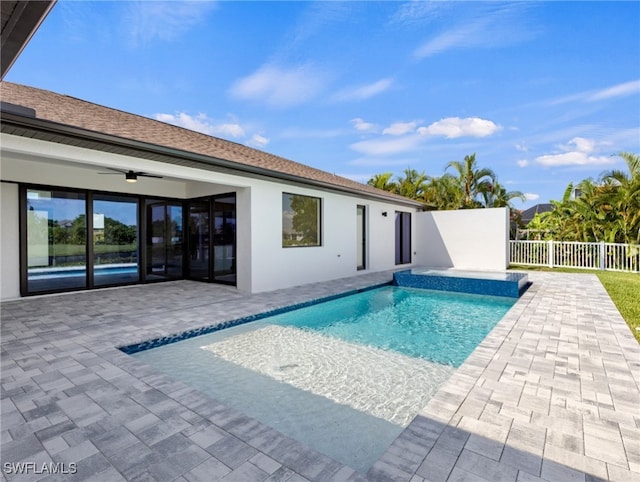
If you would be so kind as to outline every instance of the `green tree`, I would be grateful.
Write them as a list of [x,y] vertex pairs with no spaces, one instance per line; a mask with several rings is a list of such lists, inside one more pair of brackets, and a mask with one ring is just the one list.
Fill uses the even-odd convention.
[[398,194],[408,198],[416,200],[421,197],[425,188],[425,184],[428,179],[424,172],[420,173],[414,169],[408,168],[404,170],[404,176],[399,176],[395,185],[395,192]]
[[437,210],[447,210],[458,209],[463,203],[464,193],[457,178],[449,174],[445,174],[440,177],[431,177],[426,184],[422,195],[421,200],[428,209]]
[[391,192],[395,192],[397,187],[396,183],[391,180],[393,176],[393,172],[388,172],[380,174],[375,174],[367,183],[368,185],[387,191]]
[[519,191],[508,191],[494,178],[494,182],[484,182],[480,184],[479,191],[482,205],[486,208],[508,207],[512,207],[511,202],[514,199],[519,199],[524,202],[526,199],[523,193]]
[[476,154],[466,155],[463,162],[452,161],[447,165],[447,169],[452,168],[457,172],[459,181],[462,187],[464,195],[462,208],[471,208],[480,207],[481,205],[477,198],[483,189],[488,189],[487,186],[490,183],[494,183],[496,179],[495,173],[491,169],[485,168],[477,168],[476,163]]

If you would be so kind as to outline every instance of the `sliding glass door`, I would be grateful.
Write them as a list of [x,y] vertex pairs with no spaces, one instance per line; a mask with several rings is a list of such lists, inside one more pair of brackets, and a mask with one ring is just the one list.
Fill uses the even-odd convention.
[[180,279],[183,274],[183,210],[182,205],[174,202],[160,201],[147,201],[147,251],[146,280],[171,279]]
[[192,279],[203,280],[210,280],[210,201],[206,200],[194,201],[189,201],[188,216],[188,225],[189,235],[188,249],[189,253],[188,258],[188,277]]
[[213,279],[217,282],[227,284],[236,285],[236,197],[234,193],[228,195],[218,196],[213,198],[213,248],[214,252],[213,269]]
[[87,288],[86,197],[84,193],[52,190],[26,189],[26,222],[22,224],[26,235],[26,281],[22,289],[30,294],[83,288]]
[[98,286],[139,282],[138,250],[138,204],[136,199],[110,195],[94,194],[92,206],[93,232],[92,238],[93,248],[93,285]]
[[210,281],[236,286],[236,193],[231,193],[200,199],[188,201],[188,277],[192,279]]
[[20,186],[20,290],[23,295],[47,293],[144,282],[187,278],[226,284],[235,286],[237,281],[236,254],[236,193],[230,193],[186,201],[171,200],[85,190],[31,186]]

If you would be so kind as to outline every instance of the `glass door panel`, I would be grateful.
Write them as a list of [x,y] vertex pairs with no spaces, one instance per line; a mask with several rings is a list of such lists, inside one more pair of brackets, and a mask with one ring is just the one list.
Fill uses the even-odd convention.
[[138,255],[138,234],[137,203],[135,199],[103,195],[95,195],[93,202],[93,249],[94,273],[93,282],[95,286],[138,282],[139,278]]
[[86,227],[86,208],[85,195],[81,193],[26,189],[26,219],[27,289],[27,293],[32,293],[83,288],[87,286]]
[[210,256],[210,228],[209,219],[210,202],[208,201],[190,201],[189,206],[189,245],[188,274],[190,278],[202,280],[207,280],[210,278],[209,271],[210,266],[209,262]]
[[232,194],[214,198],[213,203],[213,214],[214,228],[213,242],[214,256],[213,277],[215,282],[236,285],[236,194]]
[[183,270],[183,232],[182,205],[161,201],[154,201],[147,205],[147,254],[146,279],[149,280],[182,278]]
[[365,269],[366,265],[365,261],[366,249],[366,243],[365,206],[359,205],[357,207],[357,269],[361,270]]
[[181,205],[167,205],[168,232],[166,238],[166,263],[168,276],[172,278],[178,278],[182,277],[183,271],[183,246],[184,242],[183,227],[183,210]]

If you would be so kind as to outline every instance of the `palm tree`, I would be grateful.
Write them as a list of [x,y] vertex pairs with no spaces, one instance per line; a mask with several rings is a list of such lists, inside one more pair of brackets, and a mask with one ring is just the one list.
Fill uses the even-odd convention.
[[616,216],[616,221],[620,234],[616,237],[619,242],[629,243],[633,242],[640,243],[640,156],[627,152],[621,152],[617,155],[625,160],[629,173],[619,170],[613,170],[605,172],[601,175],[601,181],[612,211]]
[[506,207],[512,207],[511,202],[514,199],[519,199],[524,202],[526,199],[525,195],[519,191],[508,191],[497,181],[490,183],[482,183],[480,187],[480,193],[483,206],[487,208]]
[[485,183],[494,183],[496,177],[493,171],[487,168],[477,169],[476,165],[475,154],[465,156],[463,163],[456,161],[452,161],[447,165],[447,169],[451,167],[457,171],[460,184],[463,188],[464,196],[464,201],[463,208],[478,207],[480,204],[476,199],[481,190],[486,188]]
[[427,208],[434,210],[445,210],[458,209],[463,203],[464,193],[457,178],[448,173],[440,177],[433,177],[429,178],[425,186],[422,196],[420,200],[424,203]]
[[419,173],[414,169],[408,168],[404,170],[404,177],[400,176],[397,178],[396,187],[396,193],[411,199],[417,200],[422,196],[425,186],[425,184],[428,178],[424,173],[425,172]]
[[376,188],[391,192],[395,192],[397,187],[396,183],[392,182],[391,179],[393,175],[392,171],[380,174],[375,174],[372,178],[367,181],[367,184]]

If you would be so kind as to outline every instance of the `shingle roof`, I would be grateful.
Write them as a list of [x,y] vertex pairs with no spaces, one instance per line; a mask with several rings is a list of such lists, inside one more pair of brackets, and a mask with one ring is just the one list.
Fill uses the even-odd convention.
[[553,209],[553,205],[549,203],[541,203],[533,206],[521,212],[521,219],[523,224],[527,225],[533,219],[536,214],[550,211]]
[[315,181],[331,186],[356,192],[385,197],[406,203],[415,203],[409,199],[293,161],[230,141],[214,137],[145,117],[100,105],[69,96],[18,84],[2,81],[0,85],[0,97],[2,101],[33,109],[36,113],[36,119],[44,120],[89,131],[88,136],[92,133],[114,136],[159,147],[172,149],[208,157],[214,164],[216,159],[230,161],[239,167],[249,166],[269,171],[276,179],[280,175],[294,176],[302,181],[307,180]]

